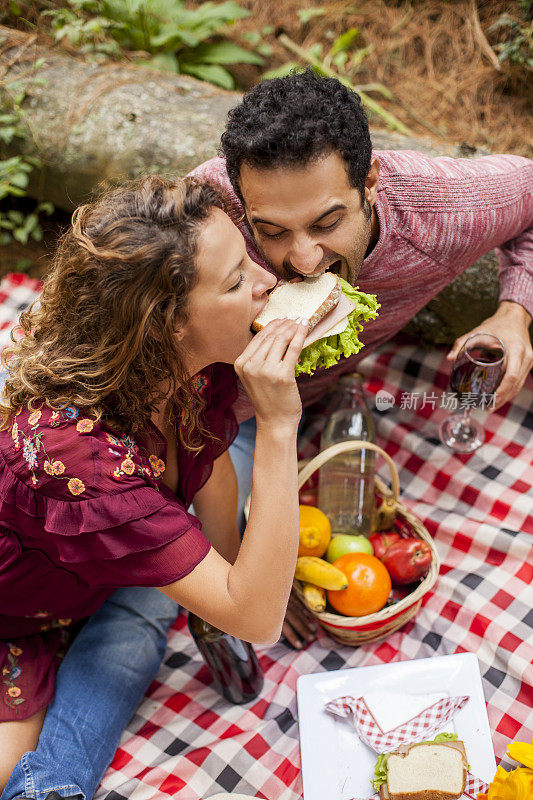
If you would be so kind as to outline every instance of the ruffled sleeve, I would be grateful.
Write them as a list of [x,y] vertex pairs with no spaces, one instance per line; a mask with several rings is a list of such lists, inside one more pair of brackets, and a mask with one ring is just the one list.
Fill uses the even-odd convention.
[[238,395],[237,380],[233,367],[226,364],[218,363],[210,366],[196,376],[197,388],[205,399],[205,409],[203,413],[204,425],[211,435],[205,439],[203,448],[198,454],[188,451],[183,448],[179,449],[178,463],[180,479],[180,492],[189,506],[195,495],[208,479],[212,471],[214,461],[226,451],[237,435],[238,426],[232,406]]
[[10,431],[0,431],[0,526],[14,533],[23,552],[39,551],[56,569],[73,574],[79,583],[94,588],[116,588],[122,586],[157,586],[169,584],[189,573],[206,556],[210,546],[201,531],[201,525],[186,509],[183,503],[158,479],[165,466],[158,454],[145,453],[136,441],[125,435],[113,435],[103,426],[87,418],[56,418],[48,408],[34,413],[22,412]]

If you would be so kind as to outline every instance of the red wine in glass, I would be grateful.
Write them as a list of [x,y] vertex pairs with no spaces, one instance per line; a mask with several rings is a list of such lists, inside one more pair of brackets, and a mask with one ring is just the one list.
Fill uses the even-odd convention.
[[487,408],[495,400],[495,393],[504,375],[506,359],[506,348],[499,338],[487,333],[478,333],[468,338],[460,351],[452,368],[449,379],[449,389],[456,394],[463,412],[449,417],[442,422],[439,430],[441,441],[455,451],[466,453],[474,451],[485,441],[485,435],[482,426],[471,418],[471,409],[476,408]]

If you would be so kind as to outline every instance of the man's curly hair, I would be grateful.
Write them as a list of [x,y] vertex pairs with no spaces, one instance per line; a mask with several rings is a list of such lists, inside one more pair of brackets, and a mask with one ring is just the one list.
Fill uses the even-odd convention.
[[227,125],[221,139],[221,149],[226,161],[227,174],[238,197],[243,202],[239,180],[242,163],[260,169],[265,169],[288,166],[303,166],[331,152],[338,152],[345,161],[351,186],[357,188],[363,202],[366,177],[370,169],[372,148],[367,118],[358,94],[348,89],[335,79],[318,76],[311,68],[299,73],[294,72],[283,78],[262,81],[246,94],[241,103],[229,112]]

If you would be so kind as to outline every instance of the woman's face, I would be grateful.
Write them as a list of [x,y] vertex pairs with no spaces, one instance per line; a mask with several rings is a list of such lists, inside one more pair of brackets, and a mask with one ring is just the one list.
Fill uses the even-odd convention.
[[194,374],[209,364],[217,362],[233,363],[252,339],[251,324],[267,302],[267,291],[275,285],[276,278],[253,261],[248,256],[242,235],[226,214],[218,208],[214,208],[200,232],[196,259],[199,281],[189,295],[188,320],[179,330],[178,334],[186,352],[187,363],[190,374]]

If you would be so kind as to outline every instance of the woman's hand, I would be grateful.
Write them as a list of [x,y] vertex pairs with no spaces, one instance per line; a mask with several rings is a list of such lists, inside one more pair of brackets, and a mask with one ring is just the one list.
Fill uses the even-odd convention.
[[259,428],[263,423],[275,424],[281,427],[297,425],[301,415],[301,402],[295,378],[295,368],[308,331],[308,320],[297,321],[284,319],[272,321],[256,335],[235,362],[235,369],[254,407]]

